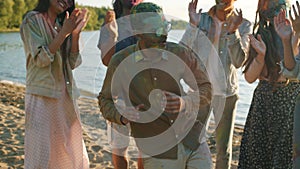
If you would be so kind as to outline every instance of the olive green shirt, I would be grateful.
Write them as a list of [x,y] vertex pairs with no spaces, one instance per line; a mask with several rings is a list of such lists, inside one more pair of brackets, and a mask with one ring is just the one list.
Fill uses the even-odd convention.
[[[139,51],[138,44],[130,46],[115,54],[109,64],[102,89],[98,97],[100,109],[105,119],[115,123],[121,124],[120,119],[121,115],[118,111],[114,103],[114,99],[116,96],[124,98],[128,97],[130,101],[125,101],[126,105],[131,105],[136,106],[142,104],[145,106],[141,111],[147,111],[151,106],[149,100],[149,93],[155,89],[171,92],[182,97],[186,104],[185,111],[181,112],[186,114],[195,113],[194,125],[187,135],[183,140],[183,144],[193,150],[197,149],[199,145],[199,136],[204,123],[206,122],[209,112],[209,107],[211,99],[211,86],[204,67],[200,61],[191,51],[180,45],[167,42],[166,49],[162,51],[161,56],[154,57],[156,59],[148,59],[144,58],[143,53]],[[143,123],[137,122],[130,122],[131,130],[131,135],[136,138],[146,138],[156,136],[164,132],[172,126],[178,116],[178,113],[173,114],[162,112],[159,116],[151,121]],[[162,158],[177,158],[177,146],[175,146],[164,153],[160,154],[155,157]],[[182,79],[190,88],[193,92],[184,92],[182,85],[179,84]],[[178,137],[176,130],[167,137],[176,140]],[[136,141],[141,151],[145,153],[149,147],[141,147],[138,141]]]

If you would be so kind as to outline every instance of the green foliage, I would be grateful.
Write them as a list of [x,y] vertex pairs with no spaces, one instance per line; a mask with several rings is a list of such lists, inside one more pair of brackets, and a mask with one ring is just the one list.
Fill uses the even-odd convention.
[[103,17],[104,18],[108,9],[109,8],[101,7],[101,8],[86,6],[82,6],[77,4],[75,5],[79,8],[87,8],[89,11],[89,20],[86,26],[85,30],[99,30],[104,21]]
[[[22,21],[23,15],[27,12],[34,9],[36,7],[38,0],[0,0],[0,32],[3,31],[9,31],[13,30],[13,31],[19,28]],[[87,6],[84,6],[76,4],[76,7],[81,8],[87,8],[89,11],[89,20],[85,29],[86,30],[99,30],[104,21],[104,17],[106,13],[109,8],[104,7],[100,8]]]
[[11,0],[1,0],[0,3],[0,29],[7,28],[8,28],[11,18],[13,14],[13,8],[14,2]]
[[34,9],[36,7],[38,0],[23,0],[25,4],[25,11],[29,11]]
[[171,23],[173,31],[174,30],[182,30],[186,29],[186,27],[188,23],[186,21],[180,20],[173,20],[172,18]]
[[[28,11],[34,9],[37,4],[38,0],[0,0],[0,32],[2,31],[6,31],[17,30],[20,26],[22,19],[23,15]],[[103,7],[99,8],[95,7],[87,6],[76,4],[77,9],[78,8],[87,8],[89,11],[89,20],[85,29],[86,30],[99,30],[104,21],[104,16],[105,18],[106,12],[110,9],[107,7]],[[185,29],[187,24],[185,21],[175,20],[171,20],[172,28],[173,29]]]
[[12,8],[14,12],[14,13],[10,19],[8,27],[10,29],[14,28],[18,28],[20,25],[22,21],[22,17],[23,15],[26,11],[25,4],[24,0],[14,0],[14,4]]

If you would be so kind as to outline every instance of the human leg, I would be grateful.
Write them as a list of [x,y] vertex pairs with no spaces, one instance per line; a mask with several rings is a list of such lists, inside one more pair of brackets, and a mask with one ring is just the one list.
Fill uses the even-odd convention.
[[126,156],[127,149],[129,144],[129,131],[128,126],[119,125],[114,123],[108,122],[107,121],[108,128],[107,126],[108,140],[112,147],[112,162],[115,169],[127,169],[128,167],[128,162]]
[[178,144],[177,159],[163,159],[152,157],[147,157],[143,158],[143,165],[145,169],[183,169],[187,168],[184,166],[186,165],[184,160],[184,147],[182,143],[180,143]]
[[118,149],[112,149],[112,159],[113,165],[115,169],[127,169],[128,167],[128,163],[126,158],[126,154],[127,146],[126,148]]
[[236,95],[228,97],[227,96],[224,109],[223,114],[219,123],[216,129],[216,146],[217,156],[216,165],[216,169],[229,169],[231,165],[232,151],[232,143],[234,124],[238,97],[239,96]]
[[210,151],[208,146],[206,142],[201,144],[197,150],[193,151],[186,147],[181,143],[178,144],[178,146],[177,159],[160,159],[152,157],[146,158],[143,159],[144,168],[147,169],[199,169],[212,169],[212,161]]
[[[212,169],[213,167],[211,153],[208,146],[207,142],[203,142],[196,151],[191,152],[190,156],[188,158],[187,162],[186,169]],[[186,151],[188,151],[187,149]]]

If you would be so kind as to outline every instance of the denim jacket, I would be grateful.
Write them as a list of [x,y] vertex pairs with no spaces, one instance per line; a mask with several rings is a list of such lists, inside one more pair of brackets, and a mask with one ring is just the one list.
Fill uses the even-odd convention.
[[[73,53],[67,52],[67,56],[63,56],[60,49],[53,54],[49,52],[48,46],[54,38],[58,33],[55,29],[50,26],[47,21],[42,14],[36,11],[32,11],[27,13],[22,23],[20,31],[24,46],[25,53],[26,59],[26,93],[44,96],[54,98],[59,98],[66,85],[70,98],[77,98],[79,94],[73,79],[72,70],[81,64],[81,55],[78,53]],[[71,44],[70,37],[68,40],[67,51],[70,51]],[[63,61],[63,57],[66,57],[65,62]],[[57,22],[56,26],[60,26]]]
[[[241,67],[243,63],[246,59],[248,54],[249,42],[247,37],[251,30],[251,24],[248,20],[244,19],[243,20],[237,31],[233,34],[229,34],[228,31],[229,25],[227,20],[223,23],[218,45],[219,47],[215,50],[218,54],[225,72],[225,77],[220,77],[226,81],[227,87],[223,91],[227,97],[238,93],[238,84],[237,69]],[[189,25],[181,41],[187,45],[194,48],[202,44],[195,44],[195,41],[193,41],[193,37],[198,37],[206,34],[205,38],[207,38],[213,43],[215,35],[216,26],[214,22],[213,17],[215,14],[215,7],[212,7],[209,12],[201,14],[201,18],[200,22],[198,26],[198,31],[193,30],[191,25]],[[196,41],[201,43],[201,40]],[[233,12],[231,16],[235,15]],[[204,57],[209,57],[208,55]]]

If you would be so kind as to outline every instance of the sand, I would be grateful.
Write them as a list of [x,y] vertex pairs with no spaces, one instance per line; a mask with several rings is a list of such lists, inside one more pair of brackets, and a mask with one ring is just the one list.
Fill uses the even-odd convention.
[[[0,81],[0,158],[0,169],[17,168],[24,168],[24,133],[25,123],[24,100],[24,93],[25,89],[24,85],[20,85],[5,81]],[[78,103],[84,128],[84,138],[90,161],[90,168],[101,169],[112,169],[111,154],[107,148],[108,146],[106,132],[106,123],[100,112],[97,104],[97,100],[90,97],[79,97]],[[241,126],[236,126],[234,131],[233,148],[233,154],[232,169],[236,168],[238,161],[240,142],[243,130]],[[216,151],[214,139],[214,135],[208,139],[209,145],[212,153],[213,161],[215,162]],[[137,168],[136,159],[130,159],[129,164],[131,169]]]

